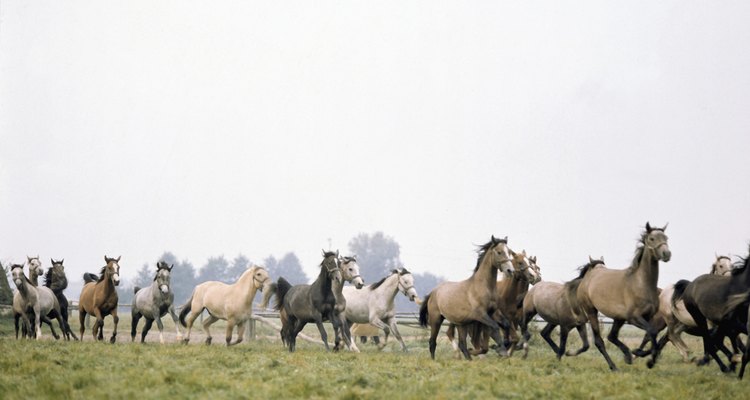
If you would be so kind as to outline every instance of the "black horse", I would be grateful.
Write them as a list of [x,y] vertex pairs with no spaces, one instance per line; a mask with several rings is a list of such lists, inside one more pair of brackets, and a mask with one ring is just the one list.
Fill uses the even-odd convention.
[[282,277],[276,283],[276,302],[274,308],[279,311],[282,323],[281,336],[282,340],[291,353],[295,350],[297,336],[307,323],[314,322],[317,326],[327,351],[330,351],[327,340],[327,334],[322,322],[329,319],[336,330],[342,323],[334,312],[336,301],[332,288],[333,280],[343,285],[343,280],[338,260],[338,252],[324,252],[319,275],[311,285],[306,284],[293,286]]
[[[736,346],[738,334],[748,332],[748,300],[750,289],[750,255],[740,261],[729,277],[709,274],[701,275],[692,282],[680,281],[675,285],[675,292],[672,299],[673,304],[680,299],[684,300],[685,307],[697,324],[697,330],[703,338],[704,352],[712,357],[724,373],[735,369],[736,361],[730,358],[729,367],[725,365],[717,354],[717,349],[723,348],[723,341],[725,337],[730,338],[732,345]],[[739,378],[742,378],[748,355],[745,351]],[[713,328],[708,327],[709,321],[713,324]]]
[[64,324],[63,329],[63,333],[68,340],[72,336],[75,340],[79,340],[68,324],[69,310],[69,303],[63,292],[68,287],[68,281],[65,273],[63,264],[64,260],[56,261],[51,259],[52,266],[47,271],[44,276],[44,285],[52,290],[59,303],[62,319]]

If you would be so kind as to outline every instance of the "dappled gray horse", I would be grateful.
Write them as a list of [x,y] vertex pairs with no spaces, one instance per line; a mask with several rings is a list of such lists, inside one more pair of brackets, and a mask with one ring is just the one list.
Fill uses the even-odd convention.
[[[48,315],[54,316],[58,321],[60,328],[64,333],[64,324],[61,317],[59,304],[56,298],[50,289],[45,287],[38,288],[27,278],[23,271],[23,265],[16,264],[11,267],[11,275],[14,283],[17,289],[13,299],[13,311],[17,315],[16,322],[16,336],[18,339],[18,318],[22,319],[26,331],[30,333],[33,331],[37,339],[41,339],[41,320]],[[34,315],[33,329],[29,316],[30,310]],[[57,340],[59,337],[50,323],[53,335]]]
[[134,289],[135,294],[132,306],[132,316],[131,339],[135,340],[137,326],[141,317],[146,318],[141,337],[142,344],[155,319],[159,332],[160,343],[165,343],[163,335],[163,325],[161,317],[169,313],[174,323],[178,342],[182,340],[182,336],[178,327],[179,323],[174,307],[174,296],[171,285],[171,272],[173,265],[169,265],[163,261],[157,262],[157,271],[153,283],[149,286],[145,288],[140,288],[136,286]]

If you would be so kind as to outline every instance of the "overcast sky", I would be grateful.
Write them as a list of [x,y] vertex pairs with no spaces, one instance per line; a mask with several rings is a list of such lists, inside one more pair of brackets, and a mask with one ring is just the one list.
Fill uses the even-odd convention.
[[348,241],[359,233],[385,232],[401,245],[401,258],[407,268],[461,281],[469,276],[476,260],[475,248],[493,235],[509,237],[510,247],[537,255],[545,280],[569,280],[590,255],[603,256],[612,269],[628,266],[645,221],[667,228],[673,260],[661,266],[660,285],[707,272],[715,253],[746,255],[750,232],[750,3],[665,1],[522,2],[352,1],[195,2],[1,1],[0,16],[0,261],[18,261],[39,253],[46,269],[50,258],[64,258],[69,280],[102,267],[104,255],[121,256],[122,275],[133,279],[137,269],[168,251],[200,268],[210,256],[244,254],[255,262],[294,251],[311,277],[329,243],[346,254]]

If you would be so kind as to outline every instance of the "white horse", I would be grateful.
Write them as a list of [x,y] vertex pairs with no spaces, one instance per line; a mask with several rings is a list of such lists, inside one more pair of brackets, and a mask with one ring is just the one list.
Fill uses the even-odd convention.
[[182,334],[180,333],[178,319],[174,309],[174,294],[171,289],[171,271],[173,267],[162,261],[157,262],[157,272],[153,282],[150,286],[143,288],[134,287],[135,295],[133,301],[132,309],[131,340],[135,340],[137,324],[142,316],[146,319],[145,325],[142,331],[141,340],[142,344],[155,319],[159,332],[160,343],[164,344],[163,329],[164,328],[161,317],[169,313],[175,325],[176,333],[176,339],[178,342],[182,340]]
[[[344,314],[346,320],[351,323],[369,323],[385,331],[385,339],[381,347],[385,346],[389,333],[393,334],[400,343],[402,351],[407,351],[406,346],[398,330],[395,315],[395,309],[394,298],[400,290],[411,301],[416,301],[418,297],[412,274],[403,268],[398,270],[393,270],[391,274],[378,282],[359,290],[349,286],[343,288],[343,294],[347,301],[347,305]],[[359,352],[356,343],[352,341],[352,350]]]
[[[15,314],[22,319],[25,328],[30,334],[33,330],[37,340],[41,339],[41,321],[46,318],[51,312],[58,321],[62,332],[65,332],[58,301],[53,292],[47,287],[37,287],[32,284],[32,281],[27,278],[23,271],[23,265],[17,265],[11,266],[11,273],[13,281],[17,288],[16,292],[13,299],[13,309]],[[34,315],[34,323],[32,327],[29,317],[29,310],[33,311]],[[57,340],[59,337],[50,323],[53,335]],[[18,327],[16,327],[16,337],[18,337]]]
[[[241,343],[244,337],[245,323],[252,318],[252,303],[257,291],[270,286],[272,282],[265,268],[258,266],[252,266],[244,272],[235,284],[228,284],[216,281],[210,281],[199,284],[194,290],[190,299],[182,308],[179,319],[183,326],[188,329],[187,336],[184,340],[185,345],[189,342],[192,328],[194,322],[204,309],[208,310],[209,316],[203,323],[203,329],[207,336],[205,344],[211,344],[212,338],[208,327],[220,319],[227,320],[226,335],[227,346]],[[238,328],[238,338],[233,344],[231,340],[235,324]],[[190,314],[186,323],[184,317]]]

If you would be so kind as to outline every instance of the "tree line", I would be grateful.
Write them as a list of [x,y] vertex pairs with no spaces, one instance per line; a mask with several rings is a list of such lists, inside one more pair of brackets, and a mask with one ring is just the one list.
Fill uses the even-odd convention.
[[[134,287],[147,287],[152,283],[156,272],[156,262],[163,261],[174,266],[171,278],[172,290],[175,295],[175,304],[182,305],[189,299],[195,286],[206,281],[219,281],[227,283],[234,283],[248,266],[255,264],[265,266],[273,280],[283,277],[293,284],[311,283],[311,278],[306,275],[299,259],[292,251],[279,258],[270,255],[260,262],[253,262],[241,253],[229,261],[223,255],[209,258],[202,267],[197,268],[188,260],[179,260],[173,252],[166,251],[152,264],[146,263],[139,269],[134,279],[124,282],[118,288],[119,300],[121,304],[130,304],[134,295]],[[360,268],[360,272],[367,285],[377,282],[389,274],[391,270],[402,267],[407,268],[413,274],[417,291],[423,297],[444,279],[428,272],[416,273],[412,267],[403,265],[400,259],[400,245],[391,237],[380,231],[370,234],[362,233],[351,239],[348,244],[348,253],[341,255],[355,255]],[[0,279],[0,304],[12,304],[11,286],[9,285],[7,268],[4,268],[6,279]],[[409,311],[416,309],[414,304],[409,302],[404,295],[396,295],[396,310]]]

